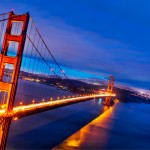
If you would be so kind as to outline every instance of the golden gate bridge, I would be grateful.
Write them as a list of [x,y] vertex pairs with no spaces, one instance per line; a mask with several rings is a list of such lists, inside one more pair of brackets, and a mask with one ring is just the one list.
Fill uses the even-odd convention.
[[111,97],[115,97],[117,95],[113,91],[114,81],[114,77],[110,76],[107,89],[104,91],[98,92],[88,87],[83,87],[80,82],[76,82],[68,77],[65,72],[60,65],[59,65],[49,49],[29,13],[21,15],[17,15],[12,12],[7,12],[9,13],[0,14],[0,80],[0,149],[5,149],[8,135],[9,129],[12,119],[17,120],[20,118],[57,108],[77,103],[95,99],[96,98],[105,97],[103,104],[109,106],[111,102]]

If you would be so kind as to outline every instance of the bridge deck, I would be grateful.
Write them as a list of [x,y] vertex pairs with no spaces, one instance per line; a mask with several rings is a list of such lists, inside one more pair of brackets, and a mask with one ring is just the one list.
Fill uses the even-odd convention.
[[13,112],[8,113],[6,116],[5,111],[6,110],[2,109],[0,111],[0,117],[14,117],[14,119],[16,119],[31,115],[35,114],[49,110],[54,109],[65,106],[77,103],[86,101],[91,100],[95,98],[108,97],[113,97],[117,95],[115,94],[104,93],[102,94],[95,95],[83,96],[71,98],[63,99],[52,101],[38,103],[32,104],[21,106],[17,106],[13,108]]

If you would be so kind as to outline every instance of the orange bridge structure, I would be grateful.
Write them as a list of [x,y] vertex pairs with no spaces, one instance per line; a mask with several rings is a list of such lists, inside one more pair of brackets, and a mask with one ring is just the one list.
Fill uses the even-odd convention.
[[111,98],[117,95],[113,93],[114,81],[114,77],[110,76],[108,83],[108,87],[106,91],[95,92],[97,90],[87,87],[88,88],[83,87],[79,81],[77,83],[69,78],[68,77],[65,72],[62,68],[57,62],[44,40],[38,29],[32,19],[28,13],[21,15],[17,15],[13,12],[9,12],[0,15],[0,81],[0,149],[5,149],[10,126],[12,119],[16,120],[20,118],[25,117],[53,109],[77,103],[95,99],[96,98],[104,98],[103,104],[109,106],[111,101]]

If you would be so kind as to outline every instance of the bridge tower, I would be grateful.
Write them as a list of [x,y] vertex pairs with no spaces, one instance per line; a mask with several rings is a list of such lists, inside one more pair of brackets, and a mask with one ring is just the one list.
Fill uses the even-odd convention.
[[[113,92],[114,82],[114,78],[115,80],[114,76],[110,75],[108,82],[107,93],[110,94]],[[111,97],[106,97],[104,102],[104,106],[105,105],[109,106],[110,104]]]
[[[0,149],[5,149],[6,145],[7,138],[9,127],[11,122],[11,118],[9,116],[10,113],[12,112],[15,98],[17,87],[17,85],[19,74],[22,58],[23,52],[26,36],[29,19],[29,14],[17,15],[16,15],[12,12],[10,12],[8,18],[6,29],[2,46],[2,51],[0,55],[0,91],[7,93],[6,106],[5,113],[5,117],[0,119]],[[10,82],[3,81],[4,74],[4,70],[5,70],[7,64],[11,64],[13,67],[12,75],[11,80]],[[8,52],[9,44],[12,42],[17,42],[18,44],[17,53],[16,51],[16,56],[8,56]],[[13,35],[12,30],[13,24],[16,23],[20,23],[20,21],[22,25],[21,28],[21,34],[19,35]]]

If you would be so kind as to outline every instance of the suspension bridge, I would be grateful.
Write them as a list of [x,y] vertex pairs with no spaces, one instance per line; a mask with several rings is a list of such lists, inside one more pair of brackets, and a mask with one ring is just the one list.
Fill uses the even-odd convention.
[[0,149],[5,149],[8,135],[9,129],[12,119],[17,120],[20,118],[25,117],[53,109],[77,103],[95,99],[96,98],[105,97],[103,104],[110,106],[111,98],[117,96],[113,91],[114,81],[114,77],[110,76],[107,89],[102,91],[96,87],[83,83],[83,82],[68,78],[65,72],[55,59],[50,50],[39,31],[29,13],[21,15],[17,15],[12,12],[7,12],[9,13],[0,14]]

